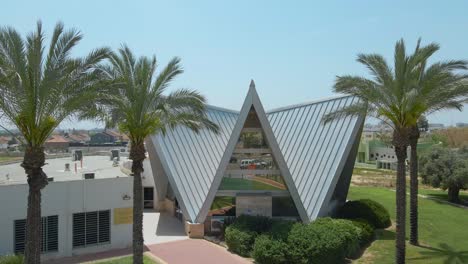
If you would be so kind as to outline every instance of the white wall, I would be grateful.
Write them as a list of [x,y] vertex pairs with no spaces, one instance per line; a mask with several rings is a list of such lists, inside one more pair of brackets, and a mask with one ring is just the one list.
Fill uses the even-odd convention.
[[[149,158],[146,158],[143,163],[143,168],[144,170],[142,174],[142,186],[145,187],[153,187],[153,192],[154,208],[157,208],[158,204],[158,197],[156,191],[153,174],[150,161]],[[130,171],[131,169],[132,164],[132,160],[131,160],[124,161],[123,166],[126,169]]]
[[[132,243],[132,224],[114,225],[113,217],[114,213],[113,208],[119,208],[132,207],[133,202],[132,199],[123,201],[122,196],[126,194],[132,197],[132,191],[133,185],[132,178],[128,177],[122,177],[118,178],[113,178],[59,182],[50,182],[43,191],[42,200],[42,216],[59,215],[59,252],[43,254],[43,259],[103,251],[111,249],[129,247]],[[28,188],[28,184],[21,184],[17,185],[8,185],[0,186],[0,255],[9,254],[13,253],[14,244],[14,232],[13,228],[14,220],[26,218],[26,211]],[[83,248],[72,249],[72,217],[73,213],[102,210],[108,210],[111,209],[111,243]]]

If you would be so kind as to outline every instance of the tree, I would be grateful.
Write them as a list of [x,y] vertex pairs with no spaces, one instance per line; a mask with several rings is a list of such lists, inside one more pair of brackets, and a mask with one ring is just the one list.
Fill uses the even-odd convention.
[[83,58],[73,58],[69,55],[73,47],[77,45],[82,38],[82,34],[76,30],[64,31],[64,26],[60,23],[56,24],[49,46],[49,51],[45,53],[44,33],[41,22],[38,22],[36,30],[23,39],[17,31],[10,27],[0,28],[0,111],[8,121],[15,125],[22,135],[21,140],[25,147],[24,159],[21,165],[26,171],[29,188],[26,227],[25,263],[40,263],[41,239],[41,191],[47,184],[47,177],[42,168],[45,162],[44,143],[53,130],[66,118],[73,116],[82,117],[88,108],[95,108],[94,100],[99,94],[98,86],[100,75],[94,70],[98,63],[108,55],[108,49],[104,48],[94,50],[87,56]]
[[406,206],[406,166],[407,150],[409,143],[410,128],[416,125],[417,119],[414,113],[418,108],[412,90],[416,86],[420,67],[431,53],[431,47],[417,48],[413,54],[407,56],[404,41],[400,40],[395,44],[394,65],[393,70],[381,55],[375,54],[360,54],[356,60],[368,68],[372,78],[366,78],[358,76],[337,76],[333,91],[354,96],[360,99],[358,102],[326,115],[325,122],[347,116],[366,115],[374,117],[384,122],[392,128],[392,142],[397,158],[396,201],[396,263],[405,263],[405,234]]
[[448,201],[455,203],[460,203],[459,194],[460,190],[468,189],[468,155],[466,150],[455,151],[447,148],[438,147],[434,148],[427,154],[422,156],[420,160],[421,168],[421,175],[424,183],[429,184],[433,187],[440,188],[444,190],[448,190]]
[[108,106],[104,111],[107,115],[107,125],[111,127],[117,126],[123,132],[127,134],[130,140],[130,158],[133,162],[131,170],[133,178],[133,263],[139,264],[143,263],[143,235],[142,231],[143,207],[141,174],[143,170],[143,162],[145,158],[145,148],[144,141],[148,136],[158,133],[165,133],[167,129],[172,129],[179,125],[185,126],[196,132],[204,128],[217,132],[219,127],[207,118],[206,111],[205,98],[197,92],[185,89],[181,89],[171,92],[167,96],[163,95],[173,79],[183,73],[180,63],[180,59],[174,58],[156,75],[157,63],[156,58],[141,57],[137,59],[127,46],[124,46],[110,56],[110,65],[102,66],[101,71],[107,76],[109,92],[107,96],[102,98],[102,102],[106,101]]
[[[410,243],[414,245],[418,245],[418,159],[417,146],[421,129],[427,129],[428,123],[424,115],[428,115],[434,112],[446,109],[456,109],[461,111],[463,107],[463,101],[466,100],[468,93],[468,78],[464,71],[468,69],[468,62],[460,60],[455,60],[443,62],[436,62],[427,68],[427,59],[440,49],[439,45],[432,43],[422,48],[424,60],[417,66],[415,77],[416,77],[416,83],[409,92],[410,95],[409,99],[414,101],[415,108],[413,110],[414,117],[418,119],[418,123],[412,126],[410,130],[410,196]],[[419,53],[420,45],[421,40],[419,38],[416,49],[415,54]]]

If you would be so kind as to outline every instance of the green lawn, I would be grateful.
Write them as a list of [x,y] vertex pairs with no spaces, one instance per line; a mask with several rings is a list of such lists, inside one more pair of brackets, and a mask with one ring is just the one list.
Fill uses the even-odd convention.
[[16,161],[18,161],[22,160],[22,157],[18,157],[4,156],[0,156],[0,162]]
[[[420,189],[419,192],[419,194],[427,195],[429,197],[438,199],[446,201],[448,201],[448,193],[449,192],[440,190],[432,189]],[[466,191],[460,191],[460,200],[465,201],[465,203],[468,203],[468,192]]]
[[[126,257],[120,258],[116,258],[111,260],[107,260],[94,262],[92,263],[101,264],[132,264],[133,262],[132,256],[128,256]],[[143,263],[146,264],[158,264],[150,258],[146,256],[144,256],[144,260]]]
[[[419,202],[419,216],[420,242],[423,246],[417,247],[407,244],[407,263],[468,263],[468,210],[426,199],[420,197]],[[355,261],[355,263],[394,263],[394,244],[395,232],[391,227],[390,229],[381,231],[377,234],[377,240],[369,247],[361,258]],[[390,189],[377,187],[351,187],[348,197],[350,200],[366,198],[372,199],[381,203],[389,210],[393,222],[395,218],[395,192]],[[446,192],[432,190],[431,192],[442,194]],[[407,236],[409,236],[409,224],[407,224]]]
[[219,190],[283,190],[281,189],[271,185],[262,183],[257,181],[248,180],[248,179],[233,178],[223,177]]
[[229,206],[234,205],[235,203],[235,197],[222,196],[218,196],[214,198],[214,199],[210,210],[214,210]]

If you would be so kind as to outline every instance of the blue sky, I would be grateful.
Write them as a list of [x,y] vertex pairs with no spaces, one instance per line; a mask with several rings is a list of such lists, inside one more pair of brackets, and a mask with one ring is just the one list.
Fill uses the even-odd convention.
[[[76,27],[83,32],[84,38],[75,51],[75,55],[84,55],[94,47],[103,46],[118,48],[121,43],[126,43],[139,55],[156,55],[161,65],[174,56],[181,57],[186,72],[171,86],[197,89],[206,96],[210,104],[235,109],[241,108],[251,78],[255,80],[257,88],[266,109],[333,96],[331,89],[336,75],[351,74],[366,75],[365,69],[355,61],[357,53],[380,53],[391,61],[395,41],[403,37],[412,51],[419,36],[426,43],[434,41],[441,45],[441,50],[434,56],[434,60],[459,59],[468,59],[468,1],[259,1],[108,1],[104,0],[60,1],[15,1],[3,1],[0,25],[11,25],[24,34],[31,31],[38,19],[42,20],[45,28],[49,34],[57,21],[63,21],[66,27]],[[449,125],[458,122],[468,122],[468,109],[461,113],[452,111],[429,116],[430,122],[440,122]],[[77,125],[67,122],[61,128],[73,127]],[[89,123],[80,123],[81,128],[93,126]]]

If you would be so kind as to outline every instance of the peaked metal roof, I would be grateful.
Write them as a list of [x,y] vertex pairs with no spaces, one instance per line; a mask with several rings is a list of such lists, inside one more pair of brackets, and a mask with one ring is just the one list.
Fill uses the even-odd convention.
[[209,193],[200,213],[195,221],[203,221],[208,213],[217,191],[218,190],[230,159],[240,136],[249,112],[252,107],[254,108],[258,117],[267,142],[272,152],[272,154],[279,167],[282,176],[295,203],[297,209],[303,221],[307,221],[307,216],[298,194],[295,186],[277,143],[258,95],[255,89],[255,85],[252,79],[245,101],[240,112],[237,122],[234,128],[216,174]]
[[267,115],[275,136],[293,179],[302,202],[311,221],[320,215],[321,209],[329,203],[337,181],[340,176],[354,141],[358,139],[358,132],[363,121],[363,117],[347,117],[324,124],[322,118],[326,114],[354,103],[357,99],[353,97],[346,96],[283,108],[271,111]]
[[150,138],[176,196],[187,220],[194,222],[204,221],[222,179],[224,172],[238,139],[251,106],[254,106],[270,146],[302,220],[307,222],[314,219],[324,212],[323,208],[328,205],[353,144],[358,137],[358,131],[364,120],[364,117],[349,117],[324,124],[321,119],[325,114],[353,103],[356,99],[352,97],[341,97],[281,108],[265,113],[252,81],[247,97],[240,112],[234,111],[212,106],[208,106],[208,116],[210,120],[217,123],[221,129],[219,135],[204,129],[198,134],[184,127],[178,127],[164,135],[155,135]]
[[185,127],[179,126],[169,132],[164,136],[160,134],[152,136],[150,139],[155,147],[157,155],[160,157],[161,163],[183,212],[189,221],[194,221],[200,210],[202,205],[205,201],[217,169],[239,114],[234,111],[210,106],[209,105],[207,113],[209,119],[218,124],[220,131],[219,135],[207,130],[202,130],[198,134]]

